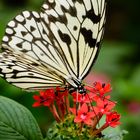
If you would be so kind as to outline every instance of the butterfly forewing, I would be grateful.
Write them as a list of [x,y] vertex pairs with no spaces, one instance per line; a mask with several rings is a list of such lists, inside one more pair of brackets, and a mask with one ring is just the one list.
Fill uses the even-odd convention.
[[83,79],[88,72],[94,61],[97,56],[104,29],[105,14],[105,10],[106,4],[104,0],[64,0],[66,1],[60,0],[47,0],[42,7],[42,16],[47,22],[47,24],[50,28],[53,35],[54,35],[53,42],[59,42],[54,44],[61,52],[64,56],[64,58],[63,58],[71,71],[71,75],[73,73],[77,80],[80,81]]
[[[91,67],[95,61],[99,51],[101,42],[103,35],[104,31],[105,17],[105,13],[106,5],[105,1],[99,0],[101,1],[96,1],[94,0],[90,3],[92,3],[92,9],[87,11],[86,17],[82,24],[80,36],[79,43],[80,49],[82,48],[81,45],[84,44],[83,47],[83,55],[81,55],[81,50],[80,53],[80,61],[81,59],[80,68],[80,73],[79,78],[82,79],[84,78],[89,71]],[[82,42],[84,43],[81,43]]]

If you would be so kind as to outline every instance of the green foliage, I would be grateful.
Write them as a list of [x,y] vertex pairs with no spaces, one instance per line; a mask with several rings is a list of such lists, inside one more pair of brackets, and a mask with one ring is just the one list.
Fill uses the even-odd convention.
[[129,133],[125,130],[120,130],[120,127],[116,127],[118,128],[112,129],[112,128],[105,130],[104,135],[105,133],[104,140],[123,140],[125,135],[126,135]]
[[[43,140],[43,136],[42,135],[39,127],[36,121],[32,115],[29,110],[28,110],[23,106],[16,102],[8,98],[1,96],[0,97],[0,140]],[[125,131],[116,130],[111,132],[109,129],[109,131],[105,133],[105,137],[99,138],[90,135],[92,130],[87,127],[82,127],[77,124],[73,123],[74,116],[70,116],[68,115],[64,121],[60,123],[54,122],[52,126],[48,129],[47,136],[44,140],[70,140],[68,139],[77,140],[86,140],[84,139],[93,140],[122,140],[123,136],[123,134],[127,134],[126,133]]]
[[111,128],[110,126],[110,130],[108,127],[104,132],[103,130],[103,134],[102,137],[96,137],[91,135],[92,131],[92,130],[87,127],[85,127],[81,129],[79,125],[74,123],[73,120],[74,118],[72,116],[68,116],[64,121],[64,122],[58,124],[57,122],[54,122],[52,126],[49,129],[47,133],[47,138],[44,140],[70,140],[68,139],[77,140],[123,140],[123,136],[128,133],[126,132],[128,131],[123,130],[122,132],[119,127],[115,128]]
[[86,127],[81,129],[79,125],[74,123],[73,121],[74,117],[75,116],[70,116],[72,115],[68,116],[67,116],[64,121],[58,124],[57,122],[54,122],[52,126],[49,129],[47,133],[47,140],[70,140],[68,139],[77,140],[82,140],[86,139],[91,140],[95,140],[95,138],[91,137],[93,138],[91,138],[89,129]]
[[25,107],[14,101],[5,97],[0,96],[0,140],[42,140],[43,138],[40,130],[36,121],[30,112],[30,111],[25,108]]

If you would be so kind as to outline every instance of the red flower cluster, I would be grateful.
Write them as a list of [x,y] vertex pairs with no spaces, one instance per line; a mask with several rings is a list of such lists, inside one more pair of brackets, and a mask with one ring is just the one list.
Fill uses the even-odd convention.
[[55,93],[53,89],[48,89],[44,91],[40,91],[40,95],[38,96],[39,95],[34,95],[33,97],[35,101],[36,99],[36,101],[33,105],[33,107],[37,107],[42,105],[47,106],[49,106],[54,103],[55,95]]
[[[36,99],[36,101],[33,105],[33,107],[38,107],[42,105],[45,106],[47,106],[53,114],[53,115],[57,122],[59,122],[63,120],[66,113],[68,112],[69,108],[68,92],[69,91],[59,87],[54,88],[56,89],[51,88],[53,89],[48,89],[44,91],[40,91],[40,95],[34,95],[33,97],[35,101]],[[55,106],[55,102],[56,103],[58,110],[58,112]]]
[[[92,128],[93,132],[93,136],[98,134],[107,127],[109,126],[114,127],[118,126],[120,124],[119,119],[120,121],[120,115],[113,111],[111,110],[115,107],[116,103],[110,100],[110,95],[106,95],[111,91],[111,87],[110,84],[102,84],[98,82],[97,82],[92,86],[94,87],[85,86],[86,92],[85,94],[81,94],[77,92],[73,92],[72,94],[68,94],[68,89],[57,87],[54,89],[48,89],[45,91],[41,91],[39,96],[35,95],[33,96],[36,101],[33,105],[35,107],[42,105],[49,107],[50,111],[52,112],[54,116],[58,123],[59,122],[64,121],[66,115],[70,114],[75,116],[74,121],[76,123],[84,125],[87,125]],[[96,127],[103,115],[104,115],[106,116],[106,120],[105,124],[98,129]],[[68,96],[73,96],[73,105],[71,108],[70,105]]]
[[[110,95],[106,95],[107,92],[108,94],[111,90],[111,88],[110,84],[102,84],[98,82],[96,82],[93,87],[89,87],[87,86],[85,87],[88,92],[88,93],[84,95],[85,94],[73,93],[72,95],[74,99],[73,100],[74,102],[78,102],[79,104],[78,110],[76,115],[76,108],[71,108],[71,112],[75,115],[74,123],[75,122],[79,123],[80,122],[84,123],[88,125],[95,126],[99,123],[99,120],[103,117],[101,116],[106,115],[106,124],[108,124],[108,126],[115,127],[120,124],[119,119],[120,121],[120,115],[116,115],[117,118],[113,119],[110,118],[114,117],[112,114],[111,110],[115,107],[116,103],[110,100]],[[94,105],[91,104],[94,103]]]
[[107,114],[106,119],[106,125],[108,126],[115,127],[119,125],[120,124],[119,119],[120,121],[120,115],[116,112],[109,112],[111,113]]

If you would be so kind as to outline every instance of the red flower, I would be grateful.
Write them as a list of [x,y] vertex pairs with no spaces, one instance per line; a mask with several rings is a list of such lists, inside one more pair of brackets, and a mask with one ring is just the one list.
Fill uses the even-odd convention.
[[36,101],[33,105],[33,107],[37,107],[42,105],[46,106],[50,106],[54,101],[55,97],[55,94],[53,89],[48,89],[44,91],[40,91],[40,95],[34,95],[33,97],[35,101],[36,99]]
[[89,95],[88,93],[86,94],[80,94],[76,92],[75,92],[71,95],[73,96],[73,100],[74,102],[85,103],[89,103],[93,100],[90,99],[92,98],[90,93]]
[[111,90],[111,85],[109,84],[101,84],[100,82],[96,82],[95,84],[95,88],[94,86],[96,92],[99,92],[100,96],[102,96],[106,93],[110,92]]
[[119,121],[120,121],[120,114],[119,114],[116,112],[110,112],[110,113],[106,115],[106,125],[113,127],[115,127],[121,124]]
[[101,82],[97,82],[93,84],[95,85],[93,87],[87,86],[85,86],[85,88],[88,92],[89,90],[90,99],[93,101],[97,101],[99,98],[104,100],[105,99],[110,99],[110,95],[105,96],[103,95],[111,91],[111,85],[109,84],[105,84],[107,85],[103,84],[99,83]]
[[93,93],[97,92],[96,91],[94,87],[90,86],[85,86],[85,89],[90,92]]
[[92,119],[95,115],[95,113],[93,112],[89,112],[88,107],[86,103],[84,103],[79,110],[78,109],[77,116],[76,113],[76,109],[74,108],[70,109],[70,110],[75,116],[76,114],[75,120],[74,118],[74,122],[79,123],[81,122],[87,124],[88,125],[92,125],[93,123]]
[[96,102],[97,102],[95,107],[93,107],[93,108],[98,115],[98,113],[105,114],[106,114],[110,112],[111,110],[115,105],[115,103],[106,99],[103,100],[99,98]]

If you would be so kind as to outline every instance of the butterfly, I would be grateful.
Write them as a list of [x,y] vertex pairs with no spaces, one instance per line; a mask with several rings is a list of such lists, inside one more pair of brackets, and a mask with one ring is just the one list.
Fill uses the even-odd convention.
[[24,11],[20,14],[16,16],[13,20],[9,22],[6,28],[5,34],[2,40],[1,48],[3,51],[0,55],[0,76],[7,80],[10,83],[16,86],[26,90],[41,90],[50,87],[62,86],[69,85],[77,90],[82,84],[82,82],[86,75],[88,74],[96,59],[99,51],[104,32],[105,19],[106,11],[106,0],[46,0],[42,6],[40,12],[32,11]]

